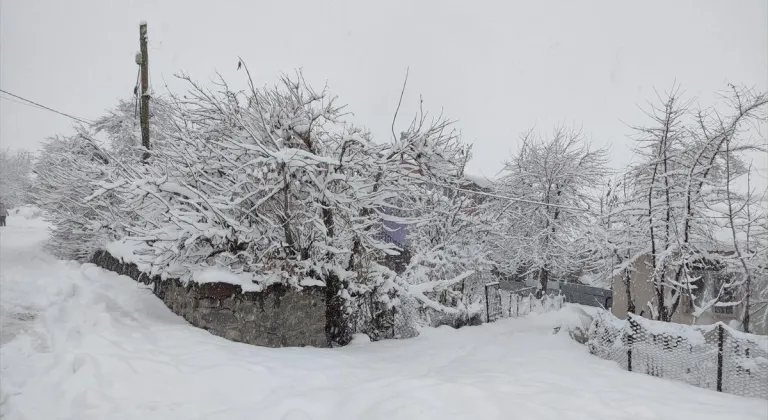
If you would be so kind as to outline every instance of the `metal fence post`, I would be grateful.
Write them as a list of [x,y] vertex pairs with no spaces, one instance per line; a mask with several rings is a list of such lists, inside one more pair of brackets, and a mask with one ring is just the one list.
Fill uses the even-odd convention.
[[498,299],[499,311],[499,318],[503,318],[503,297],[502,290],[499,285],[498,287],[497,285],[496,291]]
[[634,326],[635,323],[630,316],[627,320],[627,324],[629,327],[630,331],[627,337],[627,342],[628,346],[627,353],[627,359],[628,371],[632,372],[632,347],[634,343],[635,335],[636,332]]
[[396,324],[397,308],[393,306],[392,311],[392,322],[391,335],[393,339],[396,338]]
[[489,299],[488,286],[486,283],[485,288],[486,305],[487,319],[487,323],[490,323],[490,312]]
[[722,393],[723,360],[724,354],[723,350],[724,346],[724,329],[722,324],[718,324],[717,328],[718,330],[718,347],[717,370],[717,391]]

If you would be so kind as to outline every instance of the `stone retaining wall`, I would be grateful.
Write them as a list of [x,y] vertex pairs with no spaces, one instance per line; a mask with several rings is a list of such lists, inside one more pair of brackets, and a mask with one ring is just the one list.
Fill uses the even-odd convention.
[[142,283],[154,285],[154,293],[175,313],[181,316],[193,325],[230,340],[255,345],[270,347],[310,346],[329,347],[330,341],[326,333],[326,304],[325,287],[306,287],[300,290],[280,284],[272,285],[260,292],[243,292],[240,286],[227,283],[183,283],[177,279],[161,280],[158,276],[152,277],[140,271],[134,263],[124,263],[105,251],[99,251],[92,257],[92,262],[100,267],[129,277]]

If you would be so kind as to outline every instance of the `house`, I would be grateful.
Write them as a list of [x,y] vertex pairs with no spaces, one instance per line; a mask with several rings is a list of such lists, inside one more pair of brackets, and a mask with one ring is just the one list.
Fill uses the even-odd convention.
[[[392,255],[385,257],[383,264],[398,273],[402,273],[410,261],[411,255],[409,250],[408,231],[408,226],[394,221],[384,220],[382,223],[382,228],[379,232],[379,239],[385,242],[394,244],[403,251],[398,255]],[[463,190],[482,192],[490,192],[490,186],[491,182],[485,178],[475,176],[465,175],[464,180],[459,187]],[[444,194],[448,195],[456,193],[444,186]],[[469,213],[476,211],[475,207],[464,210]],[[388,209],[382,209],[383,213],[388,213]]]
[[[694,304],[701,305],[714,298],[724,283],[732,281],[733,277],[742,274],[738,272],[730,271],[721,264],[713,262],[701,262],[693,264],[693,275],[699,278],[695,284],[697,289],[693,294],[694,303],[688,293],[681,296],[681,300],[671,318],[672,323],[706,325],[721,322],[728,324],[739,324],[743,318],[746,307],[741,293],[735,293],[720,298],[721,303],[732,303],[727,306],[714,306],[699,316],[694,316]],[[622,318],[626,317],[629,307],[629,302],[627,290],[627,283],[629,283],[629,293],[635,306],[635,313],[647,318],[652,318],[647,303],[657,304],[657,300],[652,281],[651,256],[647,254],[637,259],[634,264],[634,270],[630,274],[629,281],[621,274],[615,275],[612,280],[612,302],[611,311],[615,316]],[[768,326],[764,323],[752,322],[750,326],[750,332],[763,335],[768,334]],[[758,314],[750,314],[753,320],[759,318]],[[669,271],[666,275],[674,277],[674,273]]]

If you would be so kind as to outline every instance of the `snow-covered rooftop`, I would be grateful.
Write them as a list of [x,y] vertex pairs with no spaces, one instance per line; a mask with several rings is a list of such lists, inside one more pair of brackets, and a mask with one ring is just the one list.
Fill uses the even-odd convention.
[[483,175],[480,175],[465,173],[464,178],[474,183],[478,186],[482,188],[488,188],[493,184],[493,180]]

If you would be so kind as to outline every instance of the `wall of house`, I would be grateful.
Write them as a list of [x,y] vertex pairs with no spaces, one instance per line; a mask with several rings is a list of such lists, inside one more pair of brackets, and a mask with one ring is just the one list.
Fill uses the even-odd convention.
[[[651,302],[656,306],[657,302],[651,279],[651,265],[649,256],[643,256],[635,263],[635,270],[632,274],[630,282],[632,288],[631,292],[636,312],[646,318],[652,318],[646,303]],[[733,321],[743,319],[744,305],[737,305],[732,314],[716,313],[709,311],[696,319],[692,313],[693,307],[688,296],[683,296],[677,310],[673,315],[671,321],[677,323],[690,325],[694,324],[701,325],[707,325],[719,322],[729,324]],[[628,303],[625,282],[621,274],[613,277],[612,286],[612,300],[611,313],[620,318],[626,317],[628,310]],[[751,328],[752,333],[768,335],[768,326],[760,323],[754,323]]]
[[[658,303],[653,286],[650,256],[646,255],[639,258],[635,263],[630,282],[632,300],[635,305],[635,313],[646,318],[652,318],[648,305],[650,301],[655,307]],[[620,318],[625,318],[628,312],[629,302],[627,298],[626,285],[622,275],[617,275],[613,277],[612,286],[612,301],[611,312],[616,316]],[[687,309],[691,307],[690,303],[685,296],[672,317],[672,322],[687,324],[693,324],[694,318]]]
[[175,313],[181,316],[193,325],[230,340],[255,345],[270,347],[288,347],[303,346],[330,347],[330,341],[326,333],[326,302],[325,289],[321,287],[306,287],[300,290],[284,285],[273,285],[260,292],[243,292],[240,286],[227,283],[184,284],[177,279],[160,280],[157,276],[151,277],[141,272],[135,264],[122,262],[105,251],[99,251],[92,257],[92,262],[100,267],[129,277],[142,283],[154,285],[154,293]]

